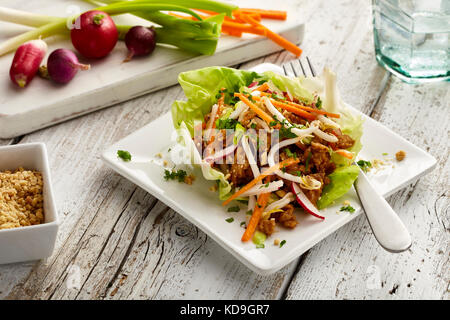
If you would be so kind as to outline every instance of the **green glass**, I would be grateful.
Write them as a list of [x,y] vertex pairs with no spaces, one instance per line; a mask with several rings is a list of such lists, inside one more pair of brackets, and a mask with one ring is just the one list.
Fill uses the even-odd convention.
[[450,0],[372,0],[374,36],[376,59],[381,65],[404,81],[411,83],[450,80],[450,44],[449,40],[450,30]]

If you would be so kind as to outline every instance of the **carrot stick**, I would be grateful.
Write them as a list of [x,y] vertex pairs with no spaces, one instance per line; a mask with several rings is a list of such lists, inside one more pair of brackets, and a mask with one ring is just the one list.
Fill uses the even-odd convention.
[[264,35],[264,31],[262,28],[258,28],[251,25],[234,22],[224,21],[222,25],[222,31],[224,28],[229,29],[233,29],[238,30],[242,32],[251,33],[253,34]]
[[222,26],[221,32],[228,35],[236,37],[242,37],[242,33],[244,32],[230,28],[228,28],[224,26]]
[[302,51],[302,49],[301,49],[291,42],[279,35],[275,33],[255,20],[251,17],[245,14],[240,14],[240,17],[245,21],[251,24],[256,27],[260,27],[264,29],[265,33],[265,36],[273,41],[285,49],[291,52],[298,57],[301,55]]
[[221,204],[224,206],[228,204],[233,200],[235,199],[258,183],[260,181],[274,172],[281,168],[289,166],[299,162],[301,160],[292,158],[289,158],[269,168],[263,173],[262,173],[246,185],[240,189]]
[[246,14],[250,13],[255,14],[259,14],[261,18],[273,19],[282,20],[286,20],[287,16],[287,12],[286,11],[258,9],[245,8],[241,8],[236,11],[241,12]]
[[249,241],[252,237],[256,229],[261,218],[263,212],[267,204],[270,194],[271,193],[264,193],[259,195],[254,209],[248,225],[241,239],[241,241]]
[[[221,13],[203,9],[195,9],[195,11],[197,11],[205,13],[209,15],[217,15]],[[260,21],[261,21],[261,17],[259,13],[256,13],[251,12],[247,13],[250,14],[255,20]],[[231,18],[232,17],[225,16],[225,21],[238,22],[244,22],[241,20],[242,21],[238,21],[241,19],[236,19],[235,15],[233,13],[233,15],[235,19]]]
[[335,152],[344,157],[349,159],[353,159],[354,155],[352,152],[342,149],[339,149],[335,151]]
[[269,124],[274,121],[274,119],[260,108],[249,100],[249,99],[242,94],[240,93],[236,93],[234,94],[235,98],[236,96],[240,98],[241,102],[242,101],[260,117],[264,120]]

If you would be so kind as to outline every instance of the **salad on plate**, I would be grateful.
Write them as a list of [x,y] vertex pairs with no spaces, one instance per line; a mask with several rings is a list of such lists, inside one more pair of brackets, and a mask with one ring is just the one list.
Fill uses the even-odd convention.
[[172,107],[173,124],[177,130],[178,140],[185,150],[187,162],[200,168],[205,179],[217,182],[218,195],[224,207],[235,201],[247,204],[248,219],[241,241],[262,241],[280,228],[294,229],[298,223],[296,214],[312,214],[319,222],[326,218],[321,211],[348,192],[359,173],[359,166],[352,164],[361,147],[362,118],[351,113],[337,91],[335,74],[326,68],[321,76],[310,78],[301,77],[293,78],[270,72],[260,73],[223,67],[208,67],[202,69],[181,73],[179,79],[188,101],[175,101]]

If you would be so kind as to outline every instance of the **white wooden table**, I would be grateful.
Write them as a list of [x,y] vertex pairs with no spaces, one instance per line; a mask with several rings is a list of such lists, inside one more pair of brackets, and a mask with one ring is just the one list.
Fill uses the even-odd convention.
[[[403,83],[378,66],[374,57],[370,2],[349,0],[327,1],[300,0],[298,4],[306,20],[306,37],[302,47],[305,54],[311,57],[318,70],[326,64],[336,71],[340,89],[345,100],[436,157],[438,164],[435,170],[412,185],[387,199],[409,229],[414,240],[411,249],[401,254],[389,254],[377,244],[363,215],[330,236],[292,263],[271,276],[258,276],[244,266],[194,226],[153,197],[104,166],[99,156],[106,147],[166,112],[174,99],[183,98],[181,87],[174,86],[56,126],[0,143],[4,145],[39,141],[47,144],[61,225],[54,254],[48,260],[0,266],[0,298],[5,299],[314,299],[419,299],[449,299],[450,263],[449,167],[448,162],[450,107],[449,83],[410,85]],[[263,62],[282,64],[293,59],[292,55],[282,52],[237,66],[244,69]]]

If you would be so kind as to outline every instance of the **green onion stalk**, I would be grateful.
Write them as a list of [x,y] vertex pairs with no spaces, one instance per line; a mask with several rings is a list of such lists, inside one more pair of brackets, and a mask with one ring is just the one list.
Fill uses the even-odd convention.
[[[163,4],[158,0],[131,0],[127,1],[109,0],[96,1],[92,0],[84,0],[100,7],[91,10],[102,11],[111,15],[117,15],[130,13],[159,25],[154,28],[158,43],[167,44],[193,53],[210,55],[214,54],[220,34],[221,26],[225,15],[231,16],[232,11],[238,8],[236,6],[209,0],[188,0],[189,7],[185,6],[186,1],[178,0],[165,0]],[[22,44],[30,40],[61,34],[69,35],[70,27],[79,15],[64,18],[31,13],[0,7],[0,20],[28,26],[36,28],[12,38],[0,44],[0,56],[17,49]],[[203,19],[191,9],[199,9],[210,10],[221,14],[216,15],[209,18]],[[175,17],[160,11],[174,11],[188,14],[198,20],[188,20]],[[131,26],[118,25],[119,35],[122,39]]]

